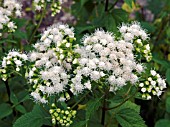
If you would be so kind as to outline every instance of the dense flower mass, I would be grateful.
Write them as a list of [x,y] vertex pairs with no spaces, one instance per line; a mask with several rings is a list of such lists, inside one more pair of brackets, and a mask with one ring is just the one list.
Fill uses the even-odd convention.
[[[0,7],[0,30],[5,30],[6,28],[8,32],[14,32],[17,27],[13,21],[12,20],[12,16],[22,17],[21,16],[21,10],[22,6],[21,3],[17,2],[19,1],[13,0],[4,0],[2,7]],[[0,33],[0,36],[2,36],[2,33]]]
[[24,66],[26,62],[28,59],[26,54],[20,53],[16,51],[12,51],[8,53],[6,57],[4,57],[2,63],[1,67],[0,72],[1,75],[0,75],[3,80],[6,81],[8,77],[9,78],[10,77],[12,73],[11,73],[13,69],[13,73],[16,73],[20,71],[22,66]]
[[74,60],[73,57],[74,57],[74,53],[72,47],[72,43],[74,39],[75,41],[73,29],[68,27],[69,26],[61,24],[57,24],[50,27],[43,33],[41,38],[39,42],[38,42],[34,45],[35,49],[35,51],[31,52],[29,56],[29,60],[35,63],[35,65],[31,66],[26,76],[28,77],[30,83],[33,84],[33,88],[34,90],[31,94],[35,100],[40,102],[42,103],[46,103],[48,102],[46,97],[47,97],[53,94],[58,94],[65,91],[66,85],[68,85],[69,79],[70,77],[69,72],[72,68],[71,65]]
[[50,3],[51,5],[52,16],[54,16],[58,13],[60,12],[61,8],[62,0],[34,0],[35,10],[38,10],[39,11],[43,9],[44,7],[45,9],[46,3]]
[[[125,40],[120,40],[116,41],[111,33],[104,32],[103,30],[97,30],[95,33],[90,36],[85,36],[84,40],[83,41],[83,46],[76,49],[76,53],[77,51],[81,56],[78,60],[80,65],[77,69],[76,71],[76,75],[72,80],[73,83],[71,89],[75,94],[81,92],[82,92],[82,90],[86,88],[90,90],[91,90],[91,85],[93,81],[100,83],[102,79],[103,81],[104,79],[104,83],[110,85],[110,91],[115,91],[120,88],[127,84],[129,81],[131,84],[135,84],[138,80],[138,78],[137,74],[139,74],[144,71],[144,70],[143,66],[139,63],[136,62],[133,52],[134,47],[132,43]],[[84,80],[85,78],[89,79],[85,82]]]

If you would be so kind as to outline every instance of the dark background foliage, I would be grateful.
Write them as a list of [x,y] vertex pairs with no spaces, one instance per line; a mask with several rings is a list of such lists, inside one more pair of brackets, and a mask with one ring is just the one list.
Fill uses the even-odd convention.
[[[152,100],[148,101],[136,99],[133,101],[137,104],[141,106],[140,114],[146,122],[149,127],[170,127],[170,91],[169,87],[170,83],[170,0],[73,0],[65,0],[62,11],[54,17],[50,16],[51,12],[48,10],[41,24],[39,29],[35,32],[35,37],[32,38],[33,32],[36,28],[36,24],[38,23],[41,16],[41,12],[33,11],[32,2],[31,0],[23,0],[23,17],[19,19],[14,19],[18,27],[15,33],[7,34],[4,39],[0,40],[1,47],[0,50],[0,54],[1,58],[8,50],[15,49],[19,49],[25,52],[30,52],[32,43],[33,45],[40,36],[41,31],[51,24],[59,22],[63,22],[75,27],[75,31],[78,44],[80,39],[85,33],[89,33],[93,32],[97,28],[102,28],[111,32],[117,33],[117,27],[124,23],[130,22],[135,20],[140,22],[143,28],[145,28],[150,35],[150,44],[152,49],[153,59],[151,63],[152,68],[156,70],[162,74],[166,79],[168,86],[163,95],[159,98],[153,98]],[[11,127],[18,117],[32,110],[34,104],[32,100],[29,99],[29,87],[26,85],[26,81],[19,76],[14,75],[5,82],[0,80],[0,127]],[[50,125],[50,120],[43,124],[45,126]],[[38,107],[34,107],[36,111]],[[44,113],[43,111],[42,117]]]

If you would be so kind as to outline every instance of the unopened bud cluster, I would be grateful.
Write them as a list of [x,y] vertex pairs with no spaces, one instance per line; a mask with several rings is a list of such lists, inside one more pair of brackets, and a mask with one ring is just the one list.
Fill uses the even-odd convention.
[[4,57],[1,65],[0,72],[0,76],[2,79],[2,80],[6,81],[8,77],[9,78],[10,77],[12,73],[19,72],[24,64],[25,64],[28,59],[26,54],[22,54],[16,51],[12,51],[8,53],[6,57]]
[[62,0],[34,0],[34,2],[35,10],[39,10],[38,11],[42,10],[45,6],[45,4],[50,4],[51,6],[52,16],[54,16],[58,13],[60,12],[61,8]]
[[51,9],[52,13],[51,16],[54,16],[61,11],[61,8],[62,0],[57,0],[59,1],[53,1],[51,5]]
[[52,119],[52,123],[53,125],[60,124],[62,126],[68,127],[69,126],[73,123],[73,118],[75,118],[76,112],[76,110],[71,110],[70,106],[69,108],[68,106],[66,110],[65,110],[58,108],[57,108],[55,104],[52,104],[51,108],[52,107],[49,111],[50,115],[51,113]]
[[155,95],[159,97],[162,93],[164,91],[162,90],[166,88],[166,84],[164,79],[162,79],[158,73],[154,70],[151,70],[150,73],[149,77],[143,82],[139,84],[139,87],[142,94],[142,98],[149,100]]
[[[22,5],[16,0],[4,0],[2,4],[2,7],[0,7],[0,35],[1,37],[2,35],[1,31],[2,32],[14,32],[17,27],[14,22],[13,22],[11,17],[21,17],[21,13]],[[2,31],[6,29],[7,29],[7,31]]]

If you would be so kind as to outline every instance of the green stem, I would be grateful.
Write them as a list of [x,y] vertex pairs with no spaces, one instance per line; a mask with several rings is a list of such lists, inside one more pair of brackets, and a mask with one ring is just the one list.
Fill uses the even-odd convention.
[[111,110],[117,108],[122,105],[127,101],[133,97],[135,96],[138,91],[138,88],[135,93],[131,96],[127,98],[123,101],[117,105],[113,107],[109,108],[105,108],[105,110]]
[[5,85],[7,92],[9,100],[10,103],[10,96],[11,94],[9,85],[8,80],[8,78],[5,82]]
[[76,102],[71,108],[71,109],[75,108],[86,96],[92,91],[89,91],[83,95],[79,100],[79,101]]
[[46,13],[47,6],[47,2],[46,1],[43,9],[42,14],[38,23],[32,34],[30,38],[29,43],[32,44],[33,39],[37,31],[41,24],[44,17]]
[[108,11],[112,10],[118,2],[120,0],[116,0],[114,4],[110,7]]

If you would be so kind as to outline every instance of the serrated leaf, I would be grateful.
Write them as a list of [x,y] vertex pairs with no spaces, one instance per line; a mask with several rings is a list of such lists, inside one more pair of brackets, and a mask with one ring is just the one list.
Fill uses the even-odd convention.
[[0,119],[1,119],[11,114],[12,113],[12,109],[11,105],[6,103],[2,103],[1,105],[0,103]]
[[101,98],[96,98],[95,100],[91,100],[87,103],[86,114],[86,120],[88,121],[91,117],[91,116],[99,107],[101,103],[100,100],[101,102]]
[[10,100],[13,104],[17,104],[18,102],[18,100],[14,92],[11,92],[10,96]]
[[45,125],[49,125],[50,127],[51,123],[51,119],[47,119],[45,118],[50,118],[50,115],[46,112],[43,110],[42,109],[39,105],[35,105],[32,111],[28,113],[27,113],[19,118],[20,119],[17,119],[13,126],[14,127],[30,127],[31,124],[31,127],[40,127],[44,124]]
[[126,101],[123,105],[119,107],[119,110],[127,108],[134,110],[139,114],[140,112],[140,106],[136,105],[137,104],[130,102],[132,101]]
[[142,118],[139,114],[138,112],[137,112],[133,109],[128,108],[124,108],[122,109],[118,112],[117,112],[115,117],[116,119],[122,127],[146,127],[145,123]]
[[170,67],[168,70],[167,68],[166,75],[166,80],[170,86]]
[[155,125],[155,127],[169,127],[170,125],[170,120],[164,119],[160,119],[162,120],[158,120]]
[[14,124],[13,127],[30,127],[31,124],[31,127],[41,127],[43,124],[43,120],[42,116],[38,115],[37,115],[33,112],[29,112],[31,113],[26,113],[26,114],[22,116],[18,119],[17,120]]
[[24,114],[27,112],[24,106],[20,105],[17,105],[15,108],[16,110]]
[[127,12],[121,9],[114,9],[112,12],[117,23],[118,24],[120,24],[122,22],[127,22],[128,14]]
[[116,32],[117,28],[116,26],[116,22],[112,14],[110,13],[105,15],[104,16],[102,22],[104,26],[105,26],[107,30],[112,32]]

